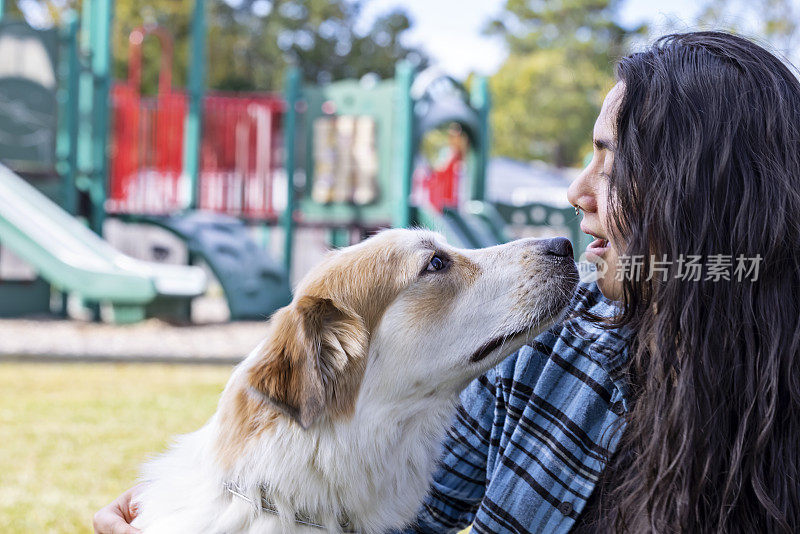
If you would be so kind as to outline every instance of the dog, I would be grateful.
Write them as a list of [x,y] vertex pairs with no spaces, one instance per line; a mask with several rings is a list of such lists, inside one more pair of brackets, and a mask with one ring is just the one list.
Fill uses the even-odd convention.
[[235,368],[221,396],[216,412],[202,429],[179,438],[169,451],[143,466],[143,484],[134,501],[139,513],[133,524],[148,534],[297,533],[339,532],[380,533],[412,523],[427,492],[461,389],[562,317],[579,281],[570,243],[564,238],[544,240],[527,239],[485,249],[461,250],[448,246],[442,236],[426,230],[385,230],[359,244],[332,252],[298,284],[291,304],[275,312],[267,326],[266,339]]

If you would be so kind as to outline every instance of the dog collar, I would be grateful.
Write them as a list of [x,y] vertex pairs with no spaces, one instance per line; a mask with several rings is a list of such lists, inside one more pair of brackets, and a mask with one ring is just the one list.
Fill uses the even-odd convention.
[[[256,509],[260,508],[260,511],[276,516],[280,515],[277,507],[274,502],[268,495],[266,486],[261,484],[260,488],[261,502],[256,504],[253,499],[246,495],[244,490],[237,484],[233,482],[226,482],[222,485],[228,493],[245,501],[252,505]],[[306,526],[323,530],[328,529],[321,523],[312,519],[310,515],[303,512],[295,512],[295,523]],[[359,530],[355,529],[348,517],[338,523],[343,534],[360,534]]]

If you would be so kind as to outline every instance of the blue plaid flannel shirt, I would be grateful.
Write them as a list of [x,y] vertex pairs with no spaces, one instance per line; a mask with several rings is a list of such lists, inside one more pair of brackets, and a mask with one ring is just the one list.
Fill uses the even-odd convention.
[[[443,533],[457,532],[472,523],[474,533],[553,533],[569,531],[584,507],[619,436],[607,431],[627,408],[629,393],[622,375],[622,368],[626,358],[629,335],[618,331],[604,330],[581,318],[571,318],[541,335],[474,382],[461,395],[461,404],[443,447],[441,464],[415,524],[407,532]],[[580,285],[571,305],[576,312],[585,309],[602,316],[612,316],[616,310],[593,283]]]

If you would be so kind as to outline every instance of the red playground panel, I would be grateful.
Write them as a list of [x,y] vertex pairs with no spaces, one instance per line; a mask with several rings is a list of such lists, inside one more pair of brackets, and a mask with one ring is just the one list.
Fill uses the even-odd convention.
[[[173,43],[170,34],[160,27],[142,27],[133,30],[129,37],[128,81],[114,85],[111,90],[112,124],[110,150],[110,178],[107,210],[114,212],[161,212],[168,211],[180,202],[180,177],[182,169],[182,139],[187,106],[185,93],[172,90],[171,76]],[[141,79],[142,43],[149,34],[158,39],[162,52],[159,71],[158,94],[155,98],[142,98],[140,91]]]
[[274,218],[275,214],[273,199],[274,177],[282,168],[282,122],[284,103],[280,97],[262,94],[234,94],[216,93],[207,96],[204,102],[204,117],[200,161],[199,208],[233,215],[264,219]]
[[110,182],[107,208],[109,212],[140,213],[166,213],[179,208],[182,204],[180,188],[184,123],[187,110],[186,96],[182,93],[172,92],[152,98],[142,98],[129,84],[117,84],[112,87],[111,97],[113,114],[112,137],[110,145]]
[[[106,209],[113,213],[159,214],[179,211],[189,207],[190,179],[183,175],[184,127],[188,111],[187,94],[172,89],[171,78],[173,44],[170,34],[158,26],[143,27],[134,30],[129,37],[129,64],[128,81],[114,85],[111,92],[112,114],[112,138],[110,144],[110,161],[109,192]],[[204,97],[197,207],[231,215],[267,219],[275,216],[273,200],[274,176],[282,167],[282,145],[281,126],[284,103],[280,97],[272,94],[213,93]],[[142,97],[140,90],[141,81],[142,43],[149,34],[158,37],[162,52],[157,96]]]
[[[238,216],[267,219],[276,216],[273,201],[274,176],[282,170],[282,120],[284,104],[280,97],[269,94],[238,94],[212,93],[205,97],[203,104],[203,124],[201,145],[198,208]],[[109,212],[158,214],[176,212],[188,206],[188,179],[182,177],[183,161],[183,131],[187,110],[187,98],[184,93],[173,91],[153,97],[141,98],[128,84],[116,84],[112,90],[113,120],[111,150],[111,170],[108,207]]]

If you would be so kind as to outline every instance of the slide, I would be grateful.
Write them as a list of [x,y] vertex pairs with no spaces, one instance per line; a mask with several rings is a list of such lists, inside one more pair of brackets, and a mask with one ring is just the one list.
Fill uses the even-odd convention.
[[470,201],[463,210],[445,208],[441,214],[437,213],[432,209],[416,208],[420,224],[444,234],[450,244],[463,248],[479,248],[488,247],[507,242],[509,238],[505,236],[503,220],[491,204],[478,201]]
[[171,232],[186,242],[190,254],[195,258],[201,259],[207,264],[222,287],[228,303],[231,320],[263,320],[269,317],[273,312],[291,301],[291,290],[288,277],[281,265],[276,262],[257,244],[246,225],[237,218],[209,212],[190,212],[166,217],[140,217],[139,221],[157,225]]
[[199,267],[160,264],[142,261],[121,253],[5,166],[0,165],[0,243],[35,268],[41,277],[61,291],[78,294],[86,300],[109,303],[116,309],[123,310],[130,321],[144,317],[144,306],[158,297],[191,298],[204,293],[207,282],[205,274]]
[[469,248],[481,248],[493,246],[500,243],[491,231],[486,222],[477,215],[450,209],[445,209],[443,213],[443,217],[449,220],[455,225],[459,227],[468,240]]

